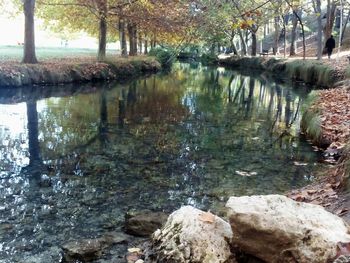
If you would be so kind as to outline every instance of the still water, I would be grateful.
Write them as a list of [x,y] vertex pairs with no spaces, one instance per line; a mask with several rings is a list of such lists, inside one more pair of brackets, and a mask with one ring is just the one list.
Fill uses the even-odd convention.
[[70,240],[100,236],[109,231],[120,231],[126,211],[144,209],[170,212],[187,203],[205,210],[219,211],[229,196],[259,194],[279,193],[311,183],[319,155],[299,135],[299,126],[303,101],[308,92],[303,88],[294,88],[265,79],[258,75],[247,76],[221,68],[209,68],[199,65],[177,64],[172,72],[121,84],[90,85],[0,90],[0,262],[40,262],[41,258],[46,262],[59,262],[60,245]]

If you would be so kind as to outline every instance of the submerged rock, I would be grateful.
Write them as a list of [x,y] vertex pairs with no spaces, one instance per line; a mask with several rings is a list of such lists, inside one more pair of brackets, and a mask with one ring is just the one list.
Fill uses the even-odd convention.
[[146,254],[146,262],[159,262],[166,263],[175,262],[179,263],[192,262],[215,263],[222,263],[235,262],[231,254],[229,243],[232,237],[232,232],[229,224],[220,218],[210,213],[199,210],[190,206],[185,206],[170,215],[165,225],[161,230],[157,230],[153,235],[150,247]]
[[310,204],[296,202],[284,196],[276,195],[268,195],[266,196],[255,196],[231,197],[226,205],[228,209],[229,218],[232,229],[234,233],[233,242],[244,251],[270,263],[290,263],[325,263],[332,259],[336,256],[338,242],[350,242],[349,228],[342,219],[324,210],[321,206]]
[[133,213],[127,213],[125,217],[125,229],[126,233],[137,236],[145,237],[150,236],[153,232],[162,227],[162,226],[166,221],[168,217],[167,213],[159,212],[155,212],[144,210],[145,211],[140,211]]
[[101,257],[104,250],[114,244],[125,242],[128,238],[122,233],[112,232],[100,238],[92,239],[86,239],[74,241],[71,241],[63,245],[62,248],[64,253],[63,254],[65,262],[77,262],[77,260],[83,262],[90,262],[97,259]]

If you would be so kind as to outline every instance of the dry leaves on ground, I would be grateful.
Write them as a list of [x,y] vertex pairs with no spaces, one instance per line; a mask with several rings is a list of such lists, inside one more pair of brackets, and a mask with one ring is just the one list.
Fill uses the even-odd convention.
[[321,109],[322,132],[322,136],[328,140],[332,142],[329,148],[332,149],[339,149],[343,148],[350,138],[350,92],[345,88],[334,88],[336,89],[324,90],[319,92],[320,96],[317,102],[318,108]]

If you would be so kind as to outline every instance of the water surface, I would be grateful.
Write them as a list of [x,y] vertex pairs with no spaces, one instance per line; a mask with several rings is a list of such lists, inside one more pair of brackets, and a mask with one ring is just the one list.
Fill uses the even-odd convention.
[[121,230],[125,212],[134,209],[145,209],[170,212],[186,203],[202,209],[220,210],[229,196],[238,195],[281,193],[310,183],[319,156],[312,149],[299,135],[300,112],[307,93],[303,87],[296,89],[266,79],[258,75],[246,76],[221,68],[209,68],[198,65],[178,64],[171,73],[157,75],[123,84],[77,85],[6,90],[0,90],[0,262],[39,262],[38,255],[54,262],[59,260],[60,246],[69,240],[99,236],[110,231]]

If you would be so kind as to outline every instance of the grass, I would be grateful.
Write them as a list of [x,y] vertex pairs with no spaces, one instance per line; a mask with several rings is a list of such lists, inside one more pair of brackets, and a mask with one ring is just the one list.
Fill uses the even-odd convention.
[[334,81],[333,75],[334,77],[334,70],[328,65],[318,61],[310,60],[295,60],[286,63],[286,72],[290,78],[295,79],[301,80],[307,83],[322,86],[331,86]]
[[308,136],[315,144],[320,145],[323,143],[321,142],[322,136],[322,131],[321,124],[320,111],[315,105],[318,99],[317,91],[312,91],[308,96],[307,100],[306,100],[302,109],[303,114],[301,122],[301,128]]
[[[79,48],[66,48],[62,47],[58,48],[54,47],[36,47],[36,54],[39,61],[54,59],[60,59],[71,58],[69,59],[78,58],[83,58],[96,59],[97,55],[97,50],[93,49]],[[22,60],[23,52],[23,46],[0,46],[0,61],[15,61],[19,62]],[[107,56],[117,56],[117,50],[107,50]]]

